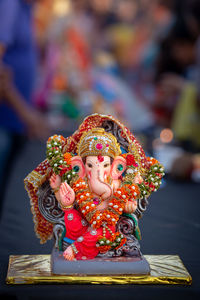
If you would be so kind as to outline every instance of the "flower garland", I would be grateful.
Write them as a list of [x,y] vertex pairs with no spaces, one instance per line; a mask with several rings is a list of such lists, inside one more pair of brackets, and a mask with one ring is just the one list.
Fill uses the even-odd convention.
[[123,212],[126,203],[130,198],[135,200],[140,198],[140,192],[137,184],[132,184],[131,186],[127,185],[122,186],[122,187],[117,189],[113,194],[108,203],[108,208],[104,209],[102,212],[96,209],[96,205],[94,202],[94,197],[92,192],[90,192],[88,184],[84,180],[79,178],[72,186],[72,188],[75,192],[76,196],[76,200],[80,208],[81,212],[90,224],[95,228],[101,227],[103,223],[105,223],[110,226],[115,226],[120,216]]
[[[152,192],[157,191],[161,184],[161,180],[164,175],[165,175],[164,171],[164,167],[154,158],[150,157],[146,157],[146,163],[147,171],[144,177],[142,182],[136,184],[139,189],[140,193],[140,198],[149,197]],[[124,175],[123,182],[125,184],[129,184],[131,185],[134,181],[135,177],[138,173],[138,165],[135,160],[134,156],[132,154],[128,153],[129,154],[123,154],[123,156],[126,160],[126,164],[127,164],[125,176]]]
[[164,171],[164,167],[154,158],[147,157],[146,160],[148,171],[143,182],[139,184],[138,185],[140,189],[142,197],[149,197],[152,192],[156,192],[157,190],[160,186],[162,182],[161,181],[162,177],[165,175]]
[[[86,220],[91,224],[93,228],[98,228],[103,227],[103,236],[99,237],[96,246],[98,247],[100,252],[105,253],[108,249],[119,248],[124,244],[126,240],[120,232],[113,233],[108,226],[116,226],[120,216],[123,212],[126,203],[129,199],[134,200],[138,199],[140,196],[140,192],[138,186],[135,184],[129,185],[125,185],[114,192],[108,203],[108,207],[102,211],[99,211],[95,203],[95,199],[93,195],[90,191],[87,182],[79,178],[73,185],[72,187],[75,192],[76,196],[76,200],[81,212]],[[108,240],[105,235],[107,230],[110,232],[111,236]]]
[[62,151],[64,144],[65,146],[65,139],[63,136],[59,135],[54,135],[49,138],[47,142],[47,150],[46,152],[47,158],[52,169],[54,173],[60,176],[62,181],[67,181],[68,185],[77,175],[77,174],[76,170],[71,168],[71,162],[72,154],[67,152],[64,155]]
[[[113,249],[111,250],[117,249],[123,246],[123,245],[126,241],[126,238],[124,238],[123,234],[122,234],[118,232],[112,233],[114,232],[110,232],[111,234],[111,238],[109,239],[106,238],[105,235],[100,236],[97,243],[96,242],[96,247],[99,248],[99,252],[102,253],[106,253],[108,250]],[[108,229],[109,232],[109,227],[105,227],[102,229]]]

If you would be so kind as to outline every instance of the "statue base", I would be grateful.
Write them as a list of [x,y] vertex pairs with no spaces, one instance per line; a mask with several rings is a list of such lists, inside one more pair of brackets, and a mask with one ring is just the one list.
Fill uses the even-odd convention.
[[69,261],[65,260],[63,256],[63,252],[61,252],[54,248],[51,255],[51,265],[53,274],[62,275],[92,275],[96,274],[101,275],[118,275],[123,274],[142,275],[146,275],[150,274],[150,268],[149,264],[146,259],[142,256],[143,257],[123,257],[125,256],[117,257],[105,258],[98,257],[94,259],[89,260],[85,260]]
[[192,279],[178,255],[146,255],[144,256],[150,267],[150,275],[145,275],[121,274],[119,275],[99,275],[99,270],[96,270],[96,274],[92,275],[84,275],[80,274],[68,275],[56,275],[51,272],[51,255],[11,255],[9,258],[9,264],[6,282],[8,284],[59,284],[136,284],[159,284],[182,285],[189,285],[192,283]]

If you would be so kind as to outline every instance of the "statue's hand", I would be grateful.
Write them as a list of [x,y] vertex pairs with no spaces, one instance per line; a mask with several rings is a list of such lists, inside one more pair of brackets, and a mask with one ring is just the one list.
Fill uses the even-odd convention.
[[97,207],[97,211],[98,210],[102,211],[108,207],[108,200],[106,200],[102,201]]
[[133,200],[135,201],[128,201],[125,205],[124,212],[127,213],[131,213],[135,212],[135,211],[137,207],[137,201]]
[[63,182],[60,187],[59,191],[60,197],[60,201],[62,206],[67,206],[72,205],[75,199],[75,194],[73,189],[65,182]]
[[55,174],[54,172],[50,179],[50,185],[53,190],[57,189],[59,188],[61,184],[61,180],[60,176]]

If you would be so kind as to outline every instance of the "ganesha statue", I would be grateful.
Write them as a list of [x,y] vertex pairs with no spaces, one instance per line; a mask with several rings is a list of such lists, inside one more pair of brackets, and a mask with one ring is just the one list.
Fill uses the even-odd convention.
[[139,246],[140,232],[138,226],[138,219],[142,217],[148,203],[148,196],[159,188],[164,172],[163,166],[154,158],[146,157],[142,147],[131,132],[121,122],[110,116],[95,114],[86,118],[75,133],[67,139],[60,135],[54,135],[47,140],[47,158],[33,171],[25,179],[25,186],[29,194],[35,226],[35,231],[42,244],[54,235],[55,239],[53,254],[53,260],[60,259],[65,262],[89,260],[104,260],[109,258],[130,257],[137,261],[143,258]]

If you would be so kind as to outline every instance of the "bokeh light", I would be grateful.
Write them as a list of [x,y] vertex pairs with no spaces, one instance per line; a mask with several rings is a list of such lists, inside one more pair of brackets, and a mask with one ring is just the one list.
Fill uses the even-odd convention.
[[68,0],[55,0],[53,6],[53,10],[55,15],[61,17],[67,15],[68,15],[71,10],[71,2]]
[[167,128],[163,129],[160,133],[160,140],[164,143],[170,143],[173,139],[173,131],[171,129]]

